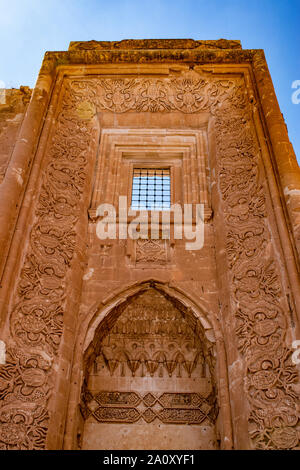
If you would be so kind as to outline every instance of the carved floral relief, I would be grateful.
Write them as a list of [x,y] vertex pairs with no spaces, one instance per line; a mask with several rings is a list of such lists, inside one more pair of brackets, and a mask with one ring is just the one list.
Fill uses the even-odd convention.
[[245,387],[250,406],[249,431],[254,447],[258,449],[284,449],[299,448],[300,431],[296,383],[298,379],[295,367],[291,361],[291,352],[285,345],[285,335],[288,319],[288,307],[284,298],[281,284],[279,267],[274,256],[274,248],[268,226],[266,208],[266,195],[263,185],[263,176],[259,169],[260,154],[251,122],[251,115],[244,88],[238,87],[227,95],[220,106],[215,108],[217,155],[219,166],[219,187],[222,195],[224,215],[227,229],[226,244],[229,269],[229,283],[236,319],[236,332],[239,348],[246,360],[247,372]]

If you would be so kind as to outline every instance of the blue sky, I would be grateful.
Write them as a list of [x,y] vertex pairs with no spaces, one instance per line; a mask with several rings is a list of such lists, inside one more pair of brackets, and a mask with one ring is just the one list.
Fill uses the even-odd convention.
[[0,0],[0,81],[4,82],[7,88],[23,85],[34,86],[44,53],[48,50],[67,50],[70,41],[83,40],[118,40],[132,38],[178,38],[211,39],[225,38],[241,40],[243,48],[260,48],[264,49],[281,109],[288,127],[289,135],[300,163],[300,104],[292,104],[292,82],[300,79],[300,0],[130,0]]

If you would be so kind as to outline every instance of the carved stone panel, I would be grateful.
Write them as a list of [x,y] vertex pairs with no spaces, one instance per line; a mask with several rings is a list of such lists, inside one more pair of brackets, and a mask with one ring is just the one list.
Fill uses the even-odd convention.
[[138,239],[136,242],[136,264],[139,265],[148,264],[152,264],[165,265],[168,260],[168,244],[166,240]]

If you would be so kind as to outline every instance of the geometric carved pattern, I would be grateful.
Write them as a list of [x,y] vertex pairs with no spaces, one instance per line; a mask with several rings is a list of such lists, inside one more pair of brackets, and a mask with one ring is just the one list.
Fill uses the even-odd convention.
[[95,417],[98,422],[122,422],[131,423],[136,422],[139,418],[139,412],[133,408],[117,408],[99,407],[93,412],[93,416]]
[[136,394],[133,392],[121,392],[123,393],[115,392],[99,392],[94,396],[95,400],[100,404],[98,405],[104,405],[108,404],[113,405],[124,405],[137,406],[140,402],[140,397]]
[[[210,424],[214,424],[218,413],[215,394],[211,393],[208,397],[204,397],[197,393],[165,393],[161,395],[157,395],[149,392],[142,396],[135,392],[108,392],[102,391],[93,395],[90,391],[88,397],[88,401],[82,402],[81,407],[81,411],[86,420],[87,417],[94,418],[97,422],[122,423],[132,423],[142,419],[148,423],[153,422],[156,418],[165,424],[200,424],[206,422]],[[94,409],[93,402],[97,401],[99,406]],[[141,402],[143,407],[136,408]],[[99,394],[101,398],[99,401]]]
[[[150,423],[155,421],[167,424],[198,424],[205,423],[209,426],[214,426],[218,412],[216,392],[212,371],[213,361],[207,342],[199,328],[195,327],[195,318],[187,316],[177,303],[153,287],[148,287],[146,290],[128,300],[115,321],[102,336],[100,341],[95,340],[99,354],[89,367],[91,378],[86,377],[82,391],[80,409],[84,420],[95,421],[101,423],[134,423],[140,421]],[[149,377],[155,377],[156,391],[128,391],[122,389],[122,376],[136,377],[143,388],[149,383]],[[163,391],[170,377],[174,377],[177,389],[181,386],[196,386],[193,377],[201,383],[201,392],[172,393]],[[106,383],[111,387],[117,386],[117,390],[111,391],[100,390]]]

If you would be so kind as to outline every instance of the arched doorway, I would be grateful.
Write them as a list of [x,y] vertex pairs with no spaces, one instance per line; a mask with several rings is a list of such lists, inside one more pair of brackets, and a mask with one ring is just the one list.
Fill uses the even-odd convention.
[[188,307],[155,286],[148,285],[111,310],[95,331],[95,335],[84,356],[84,381],[81,393],[80,411],[82,424],[78,440],[79,447],[83,449],[215,449],[219,447],[216,426],[218,411],[214,344],[207,339],[202,325]]

